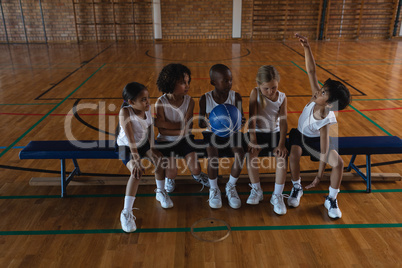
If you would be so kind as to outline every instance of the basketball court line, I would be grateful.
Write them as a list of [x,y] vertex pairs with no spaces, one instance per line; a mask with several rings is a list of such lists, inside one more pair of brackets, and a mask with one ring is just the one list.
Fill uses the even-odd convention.
[[91,78],[101,69],[102,69],[105,64],[100,67],[94,72],[82,83],[75,89],[69,94],[61,101],[56,105],[45,115],[33,125],[25,132],[19,137],[11,144],[0,153],[0,158],[7,152],[16,144],[22,139],[38,125],[46,118],[55,110],[62,104],[72,95],[79,89]]
[[[111,44],[100,52],[90,59],[82,62],[80,67],[77,68],[59,81],[55,83],[48,89],[44,91],[44,92],[34,99],[35,100],[41,100],[42,95],[43,96],[59,85],[68,78],[75,73],[81,69],[89,63],[94,59],[112,46],[114,44]],[[100,68],[101,68],[106,64],[103,64]]]
[[[370,223],[368,224],[333,224],[311,225],[291,225],[261,226],[230,226],[231,231],[267,231],[290,230],[311,230],[334,229],[366,229],[389,228],[402,228],[402,223]],[[86,230],[45,230],[23,231],[0,231],[0,236],[32,235],[56,235],[79,234],[107,234],[126,233],[121,229],[88,229]],[[175,228],[139,228],[132,234],[141,233],[191,233],[191,227],[177,227]],[[218,231],[227,230],[225,226],[220,226],[214,227],[193,228],[193,231],[197,232]]]
[[[25,199],[61,199],[60,195],[22,195],[18,196],[0,196],[0,200]],[[68,195],[68,198],[120,198],[125,196],[125,194],[89,194],[85,195]],[[175,196],[179,197],[202,196],[208,196],[210,192],[196,192],[194,193],[169,193],[169,196],[175,197]],[[372,193],[402,193],[402,189],[372,189]],[[304,190],[302,194],[328,194],[328,190]],[[362,193],[366,194],[367,193],[365,189],[360,190],[342,190],[339,192],[343,194],[350,193]],[[156,193],[149,193],[139,194],[137,193],[136,197],[155,197]],[[248,196],[251,192],[238,192],[238,194],[244,196]],[[272,195],[273,191],[264,191],[262,195]],[[283,191],[284,194],[290,194],[290,191]]]

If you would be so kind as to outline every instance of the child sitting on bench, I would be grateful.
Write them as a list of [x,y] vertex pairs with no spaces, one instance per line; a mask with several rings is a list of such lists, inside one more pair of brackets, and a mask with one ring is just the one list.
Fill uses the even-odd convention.
[[334,218],[341,218],[342,214],[338,206],[337,197],[342,179],[344,163],[338,153],[330,142],[329,135],[329,126],[337,122],[334,111],[343,110],[348,106],[351,100],[350,92],[341,82],[328,79],[320,89],[316,73],[315,62],[310,46],[306,37],[296,34],[296,35],[304,49],[306,66],[312,92],[312,96],[299,118],[297,129],[291,129],[289,136],[289,140],[291,147],[289,160],[293,186],[288,202],[288,206],[295,207],[299,206],[300,199],[303,194],[300,175],[300,159],[304,150],[314,158],[320,161],[318,173],[316,177],[312,183],[305,188],[308,189],[316,186],[322,178],[326,163],[329,163],[332,167],[330,178],[329,194],[326,198],[324,205],[327,208],[329,217]]
[[156,192],[156,198],[164,209],[173,207],[173,203],[164,188],[165,178],[165,170],[163,167],[162,154],[158,151],[151,147],[153,145],[152,116],[150,110],[149,92],[145,86],[137,82],[133,82],[126,85],[123,91],[123,96],[124,102],[119,113],[119,124],[116,131],[116,149],[119,153],[119,157],[131,172],[131,175],[127,183],[123,210],[120,217],[122,228],[126,232],[134,232],[136,229],[135,218],[132,212],[136,194],[144,170],[141,164],[141,158],[147,157],[155,166],[155,175],[157,187]]

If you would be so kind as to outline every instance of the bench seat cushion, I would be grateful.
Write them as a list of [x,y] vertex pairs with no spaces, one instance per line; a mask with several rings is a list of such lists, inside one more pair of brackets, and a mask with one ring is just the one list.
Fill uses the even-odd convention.
[[20,159],[118,159],[118,155],[114,150],[114,140],[96,141],[78,141],[81,146],[77,146],[78,144],[74,144],[69,141],[64,140],[62,141],[32,141],[21,151],[19,155]]

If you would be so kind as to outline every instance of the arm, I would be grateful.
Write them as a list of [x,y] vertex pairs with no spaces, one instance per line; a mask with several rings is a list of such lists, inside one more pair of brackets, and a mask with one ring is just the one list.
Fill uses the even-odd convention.
[[257,118],[258,110],[258,104],[257,97],[259,93],[258,92],[259,88],[254,88],[251,92],[249,102],[249,127],[250,141],[253,146],[249,146],[248,151],[252,153],[256,148],[258,150],[259,148],[255,146],[259,145],[257,143],[256,130],[255,132]]
[[299,40],[304,49],[305,55],[305,61],[307,72],[309,79],[312,92],[313,96],[318,90],[319,92],[320,88],[317,77],[316,72],[316,64],[307,38],[298,34],[294,34]]
[[329,152],[329,125],[326,125],[320,129],[320,157],[319,168],[318,173],[313,182],[309,185],[304,188],[308,189],[317,186],[322,179],[324,172]]
[[202,128],[207,128],[208,126],[208,121],[206,113],[206,99],[205,95],[206,94],[202,95],[199,101],[200,112],[199,113],[199,127]]
[[132,122],[131,123],[129,111],[126,109],[121,109],[119,113],[119,122],[123,129],[127,137],[129,144],[130,151],[134,159],[129,162],[133,161],[132,170],[130,170],[132,175],[134,178],[139,179],[141,178],[143,171],[141,167],[140,159],[137,148],[135,139],[134,138],[134,134]]
[[242,117],[242,127],[245,124],[246,120],[244,116],[243,110],[242,107],[242,98],[240,94],[236,92],[235,95],[235,106],[240,110]]
[[286,142],[286,138],[288,126],[287,119],[287,99],[286,96],[280,108],[279,114],[280,126],[280,139],[278,145],[278,146],[274,151],[276,156],[284,158],[288,156],[288,151],[285,146]]

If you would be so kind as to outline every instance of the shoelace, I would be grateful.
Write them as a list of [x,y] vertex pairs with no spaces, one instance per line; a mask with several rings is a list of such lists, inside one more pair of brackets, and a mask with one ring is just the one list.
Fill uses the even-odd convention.
[[284,195],[280,194],[274,194],[271,196],[275,196],[276,198],[277,203],[279,203],[279,201],[281,198],[283,202],[282,196]]
[[295,198],[297,197],[298,193],[301,189],[299,186],[295,187],[296,186],[293,186],[292,191],[290,197]]
[[328,199],[330,203],[330,208],[336,208],[334,209],[338,208],[337,201],[336,199],[332,199],[327,196],[326,195],[326,199]]
[[163,197],[166,202],[166,200],[168,195],[166,191],[164,190],[155,189],[155,192],[158,193],[162,194]]
[[229,196],[230,194],[231,198],[235,198],[239,199],[239,197],[235,188],[235,185],[229,184],[229,187],[226,188],[226,196]]
[[207,201],[208,202],[213,199],[217,196],[218,196],[218,189],[213,189],[209,191],[212,191],[212,195],[211,196]]
[[255,189],[251,183],[248,185],[251,187],[251,191],[250,195],[252,198],[256,198],[258,196],[258,192],[256,187]]
[[193,179],[198,182],[201,183],[202,187],[200,191],[201,192],[204,188],[205,186],[210,187],[209,185],[209,181],[207,177],[203,176],[201,172],[200,178],[198,179],[193,176]]
[[129,213],[123,213],[123,214],[127,219],[131,219],[132,217],[135,221],[136,217],[133,215],[133,210],[139,210],[139,208],[132,208],[132,210],[130,211],[127,212]]

